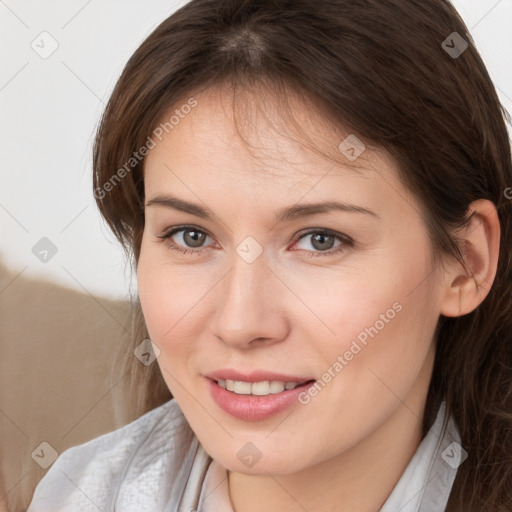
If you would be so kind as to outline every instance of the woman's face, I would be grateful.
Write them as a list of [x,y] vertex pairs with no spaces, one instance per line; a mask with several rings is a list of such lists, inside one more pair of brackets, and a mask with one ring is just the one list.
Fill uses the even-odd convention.
[[[217,88],[196,96],[197,104],[164,134],[147,156],[145,166],[146,220],[138,266],[138,292],[151,339],[161,352],[157,360],[167,385],[207,452],[229,470],[254,474],[284,474],[313,466],[376,438],[399,417],[419,428],[433,364],[435,327],[440,313],[443,285],[430,260],[431,247],[418,204],[400,182],[392,160],[368,147],[354,160],[361,148],[350,149],[352,137],[338,147],[349,134],[339,135],[331,126],[320,121],[316,110],[289,96],[297,126],[315,140],[321,152],[310,149],[278,114],[279,106],[267,98],[259,104],[247,95],[236,127],[233,119],[232,94]],[[337,154],[338,163],[322,155],[321,150]],[[222,389],[222,380],[239,381],[226,383],[235,391]]]

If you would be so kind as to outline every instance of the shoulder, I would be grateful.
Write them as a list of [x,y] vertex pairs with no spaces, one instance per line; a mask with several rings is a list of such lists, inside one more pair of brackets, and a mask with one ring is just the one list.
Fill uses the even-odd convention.
[[68,449],[60,455],[37,487],[27,512],[66,511],[113,510],[120,499],[137,506],[147,495],[153,494],[151,499],[156,506],[158,500],[163,498],[154,495],[159,490],[154,488],[160,478],[176,476],[181,465],[185,462],[193,460],[198,443],[175,399],[173,399],[125,426],[80,445]]

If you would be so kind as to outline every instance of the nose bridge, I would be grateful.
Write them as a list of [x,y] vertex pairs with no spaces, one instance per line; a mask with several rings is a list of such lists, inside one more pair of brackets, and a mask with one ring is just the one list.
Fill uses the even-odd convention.
[[241,347],[247,345],[255,338],[278,339],[282,336],[285,325],[285,319],[278,316],[276,305],[279,295],[279,281],[271,278],[272,274],[267,267],[267,263],[262,252],[255,254],[256,247],[249,242],[242,242],[237,248],[237,252],[233,254],[232,267],[220,284],[220,294],[213,328],[216,335],[226,343]]
[[241,329],[244,325],[248,325],[252,317],[262,314],[263,291],[263,286],[267,279],[266,273],[268,272],[264,259],[261,255],[252,262],[247,261],[237,253],[234,257],[231,270],[225,278],[223,286],[223,298],[222,311],[225,318],[234,329],[238,323]]

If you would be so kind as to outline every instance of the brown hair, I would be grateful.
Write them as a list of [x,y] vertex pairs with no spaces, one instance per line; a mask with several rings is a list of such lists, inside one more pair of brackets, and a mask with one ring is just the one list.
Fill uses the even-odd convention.
[[[490,199],[497,207],[502,236],[496,279],[487,297],[474,312],[455,318],[439,317],[436,358],[424,416],[424,435],[431,426],[441,400],[446,400],[447,411],[456,421],[468,459],[459,467],[447,511],[511,511],[512,505],[512,343],[511,202],[506,196],[512,181],[512,163],[505,119],[511,119],[500,103],[492,82],[463,21],[448,0],[193,0],[160,24],[130,58],[112,94],[98,130],[94,150],[94,193],[101,213],[135,266],[138,261],[144,222],[143,158],[133,154],[146,145],[163,112],[211,85],[231,82],[237,84],[280,84],[301,91],[328,108],[332,118],[365,141],[385,150],[396,160],[402,181],[420,201],[436,253],[464,261],[456,241],[449,233],[466,223],[469,203],[479,198]],[[139,398],[135,416],[172,398],[156,364],[146,368],[133,357],[133,347],[129,352],[135,392]],[[148,336],[138,301],[134,304],[134,346]]]

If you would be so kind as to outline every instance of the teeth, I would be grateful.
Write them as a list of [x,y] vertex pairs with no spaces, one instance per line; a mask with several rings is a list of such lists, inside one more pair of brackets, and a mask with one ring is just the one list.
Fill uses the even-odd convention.
[[251,391],[253,395],[258,395],[262,396],[270,394],[270,385],[269,381],[265,381],[261,382],[253,383],[252,386]]
[[237,394],[251,394],[251,392],[252,384],[248,382],[236,381],[234,383],[234,392]]
[[270,394],[274,394],[293,389],[300,385],[302,383],[294,382],[270,381],[255,382],[254,383],[225,379],[219,379],[217,382],[219,386],[224,388],[237,394],[265,396]]

